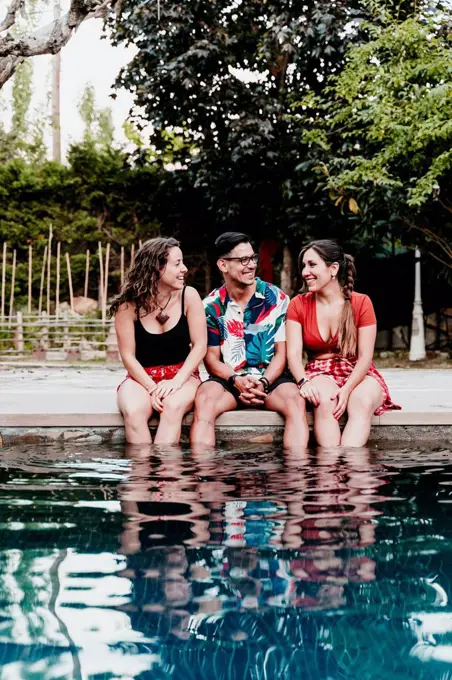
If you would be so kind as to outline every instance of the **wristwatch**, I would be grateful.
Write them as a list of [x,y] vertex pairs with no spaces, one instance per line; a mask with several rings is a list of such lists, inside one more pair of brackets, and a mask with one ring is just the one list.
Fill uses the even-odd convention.
[[235,373],[229,377],[227,381],[230,386],[231,387],[235,387],[235,381],[237,377],[240,377]]
[[297,386],[300,388],[307,382],[309,381],[309,378],[303,377],[297,382]]

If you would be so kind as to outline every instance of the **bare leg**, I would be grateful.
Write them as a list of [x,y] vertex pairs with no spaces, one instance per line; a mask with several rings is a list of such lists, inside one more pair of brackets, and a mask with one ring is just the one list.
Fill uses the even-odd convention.
[[149,430],[148,421],[152,413],[151,399],[147,391],[138,383],[131,379],[127,379],[121,386],[118,392],[117,399],[118,407],[124,419],[126,439],[129,444],[147,444],[152,443],[151,435]]
[[312,385],[316,387],[319,392],[320,398],[320,404],[314,408],[314,431],[316,439],[318,445],[325,448],[339,446],[341,442],[341,435],[338,421],[334,418],[333,413],[334,407],[336,402],[330,398],[337,388],[335,383],[331,378],[321,375],[312,379]]
[[360,384],[355,387],[350,396],[347,407],[348,417],[347,423],[342,434],[341,446],[358,447],[365,446],[369,436],[372,416],[375,410],[383,403],[384,395],[379,383],[372,376],[366,376]]
[[299,391],[295,384],[291,383],[284,383],[276,388],[265,400],[264,404],[266,409],[280,413],[285,418],[284,441],[285,448],[294,448],[299,447],[306,448],[309,437],[309,431],[307,423],[306,414],[305,400],[300,396]]
[[190,440],[192,447],[201,444],[207,447],[215,447],[215,421],[218,416],[227,411],[233,410],[237,408],[237,403],[235,398],[218,383],[214,382],[206,382],[200,386],[196,396],[195,405],[194,419],[190,434]]
[[196,378],[191,377],[178,391],[163,399],[163,410],[160,416],[160,421],[154,441],[155,444],[176,444],[180,441],[182,421],[185,414],[192,409],[196,393],[200,383]]

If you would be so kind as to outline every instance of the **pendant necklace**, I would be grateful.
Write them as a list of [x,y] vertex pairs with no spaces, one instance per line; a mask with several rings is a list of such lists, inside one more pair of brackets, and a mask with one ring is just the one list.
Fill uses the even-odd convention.
[[160,310],[160,311],[155,317],[158,322],[162,325],[164,325],[169,318],[169,315],[164,311],[168,305],[171,299],[172,295],[171,293],[164,307],[162,307],[157,303],[156,303]]

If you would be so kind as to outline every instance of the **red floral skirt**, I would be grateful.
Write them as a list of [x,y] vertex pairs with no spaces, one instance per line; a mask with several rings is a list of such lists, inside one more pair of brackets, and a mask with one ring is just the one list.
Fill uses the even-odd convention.
[[[154,382],[158,383],[163,380],[170,380],[176,377],[177,374],[182,367],[184,362],[172,365],[148,367],[144,367],[144,369]],[[117,391],[119,391],[120,387],[125,383],[127,379],[133,379],[131,375],[128,373],[123,381],[117,386]],[[200,380],[199,372],[196,369],[191,375],[199,380]]]
[[[323,375],[329,376],[334,380],[338,387],[342,387],[347,381],[357,362],[357,358],[347,359],[340,357],[326,359],[313,359],[308,362],[305,369],[307,377],[311,379],[318,376]],[[384,400],[381,406],[375,411],[375,415],[380,415],[386,411],[391,410],[401,410],[401,406],[397,405],[392,402],[386,382],[372,363],[366,375],[373,377],[379,383],[384,395]]]

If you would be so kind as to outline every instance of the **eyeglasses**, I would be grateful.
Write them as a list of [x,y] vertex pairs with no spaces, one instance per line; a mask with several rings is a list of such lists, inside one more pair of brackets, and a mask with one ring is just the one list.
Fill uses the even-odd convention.
[[225,257],[221,258],[221,259],[229,261],[238,261],[241,265],[242,266],[247,266],[252,262],[253,264],[257,264],[259,260],[259,256],[256,254],[251,255],[253,256],[235,257]]

